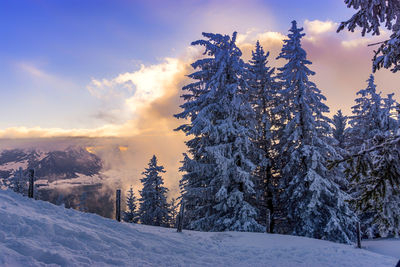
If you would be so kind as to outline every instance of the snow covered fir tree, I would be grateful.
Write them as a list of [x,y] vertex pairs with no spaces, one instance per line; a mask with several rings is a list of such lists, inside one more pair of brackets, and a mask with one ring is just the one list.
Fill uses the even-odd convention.
[[141,180],[143,187],[140,193],[139,221],[143,224],[168,227],[170,221],[169,212],[169,206],[167,200],[167,195],[168,189],[162,185],[164,185],[163,179],[160,174],[165,173],[164,167],[158,165],[157,158],[154,154],[153,156],[148,164],[148,166],[142,174],[144,176]]
[[196,81],[182,88],[188,92],[183,95],[185,102],[182,106],[183,112],[176,115],[177,118],[188,119],[190,122],[177,128],[193,138],[186,142],[190,155],[185,155],[181,171],[186,172],[181,180],[182,194],[185,203],[187,228],[206,231],[262,231],[263,227],[257,221],[258,210],[252,203],[256,194],[254,177],[252,174],[256,167],[256,153],[260,152],[252,141],[256,136],[256,118],[255,113],[250,104],[250,91],[244,76],[245,72],[240,50],[236,45],[236,31],[232,36],[208,33],[203,33],[205,40],[197,40],[191,44],[204,46],[207,57],[198,60],[191,65],[196,71],[188,76]]
[[246,71],[245,75],[250,95],[249,101],[255,113],[256,125],[256,135],[253,141],[259,152],[256,154],[258,165],[253,173],[255,181],[256,191],[256,196],[254,204],[259,209],[258,222],[261,224],[267,224],[267,213],[269,213],[270,218],[268,227],[270,232],[273,232],[274,222],[273,218],[274,206],[273,165],[273,136],[271,128],[274,123],[273,112],[277,90],[279,85],[276,81],[274,74],[275,69],[268,66],[268,62],[269,52],[264,52],[263,48],[257,40],[255,49],[252,53],[252,57],[246,67]]
[[282,190],[280,198],[287,219],[283,231],[291,234],[350,243],[354,238],[354,226],[355,218],[346,201],[350,198],[334,181],[332,175],[327,168],[327,161],[335,157],[336,152],[335,148],[331,146],[330,135],[332,131],[329,118],[324,115],[329,109],[323,102],[325,98],[315,84],[308,79],[315,73],[306,66],[312,63],[307,60],[305,51],[301,46],[301,38],[305,35],[302,28],[298,28],[296,21],[293,21],[288,38],[284,43],[282,50],[278,58],[287,60],[285,66],[279,69],[278,78],[282,83],[283,87],[279,92],[282,102],[276,109],[281,121],[279,145],[279,162],[281,170],[281,177],[280,182]]
[[367,81],[368,84],[366,88],[357,92],[360,97],[355,99],[356,105],[352,107],[353,116],[350,117],[349,123],[350,127],[347,133],[349,140],[350,138],[348,149],[354,152],[359,150],[364,141],[373,137],[377,134],[383,134],[387,129],[388,125],[383,125],[382,122],[381,117],[383,113],[382,99],[379,93],[376,92],[376,86],[374,82],[374,76],[372,74]]
[[133,223],[137,223],[139,219],[139,214],[137,210],[137,200],[134,194],[132,186],[131,186],[127,193],[126,200],[126,211],[124,211],[123,216],[123,220],[126,222]]
[[348,139],[347,143],[352,145],[347,148],[356,154],[348,160],[350,164],[348,172],[351,183],[350,189],[354,199],[353,201],[355,208],[362,222],[364,233],[369,237],[384,237],[388,235],[399,236],[400,230],[400,153],[398,144],[386,145],[385,142],[396,138],[396,133],[398,129],[398,122],[396,114],[397,103],[393,100],[393,94],[389,94],[386,98],[382,98],[379,92],[377,93],[373,75],[370,75],[367,87],[357,93],[360,97],[356,99],[356,105],[352,107],[353,111],[353,115],[350,120],[351,127],[348,132]]
[[[333,129],[331,141],[332,140],[331,144],[336,150],[337,154],[335,160],[342,160],[349,155],[346,149],[346,139],[348,131],[347,123],[348,121],[348,116],[343,115],[342,111],[338,110],[336,114],[333,116],[332,123]],[[333,168],[331,168],[332,164],[329,164],[329,167],[334,174],[333,175],[335,183],[337,183],[344,192],[349,192],[349,180],[346,175],[346,171],[349,165],[342,161],[342,162]]]

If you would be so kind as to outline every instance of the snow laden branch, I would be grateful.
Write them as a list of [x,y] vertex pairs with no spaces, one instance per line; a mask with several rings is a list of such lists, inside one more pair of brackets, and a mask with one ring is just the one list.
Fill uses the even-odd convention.
[[370,33],[373,35],[380,35],[380,29],[382,26],[391,32],[390,39],[376,44],[382,44],[374,53],[375,53],[373,60],[373,72],[383,67],[389,69],[390,67],[392,72],[397,72],[400,68],[400,1],[396,0],[344,0],[348,8],[352,8],[358,11],[348,20],[341,23],[337,30],[339,32],[346,28],[353,33],[356,28],[361,28],[361,33],[364,37],[366,33]]

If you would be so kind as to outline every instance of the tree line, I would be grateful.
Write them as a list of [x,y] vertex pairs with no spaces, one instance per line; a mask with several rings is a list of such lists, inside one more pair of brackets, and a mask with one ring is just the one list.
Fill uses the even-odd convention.
[[384,141],[394,137],[399,126],[398,105],[391,94],[386,97],[377,92],[373,74],[367,81],[367,87],[357,93],[356,105],[352,107],[352,116],[346,117],[339,111],[332,119],[328,117],[329,107],[325,104],[326,98],[310,79],[315,73],[307,67],[311,64],[301,43],[303,31],[294,20],[277,59],[285,60],[285,65],[276,69],[269,66],[269,53],[257,42],[250,61],[244,63],[241,51],[236,45],[236,32],[231,36],[203,32],[204,39],[193,42],[192,45],[204,47],[203,57],[192,64],[194,71],[188,76],[194,81],[183,87],[183,111],[174,117],[187,120],[175,130],[183,132],[191,138],[186,144],[188,148],[180,169],[184,173],[180,183],[181,197],[185,204],[185,228],[204,231],[263,231],[267,229],[275,233],[291,234],[348,243],[355,242],[355,222],[361,221],[364,233],[370,237],[398,235],[400,230],[399,187],[399,149],[386,150],[376,153],[375,147]]

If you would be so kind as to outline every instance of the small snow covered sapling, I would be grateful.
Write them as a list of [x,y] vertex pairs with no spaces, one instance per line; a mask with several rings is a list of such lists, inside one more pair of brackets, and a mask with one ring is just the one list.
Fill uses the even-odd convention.
[[139,219],[139,215],[137,211],[137,207],[136,203],[137,201],[133,191],[132,185],[127,193],[126,201],[126,205],[127,209],[123,214],[123,220],[126,222],[133,223],[137,223]]
[[163,186],[164,182],[160,174],[165,172],[164,167],[157,164],[157,157],[154,155],[148,164],[148,166],[142,174],[143,178],[141,180],[143,188],[140,192],[141,197],[139,200],[140,204],[139,213],[139,221],[143,224],[168,227],[170,221],[169,210],[169,206],[167,200],[167,195],[168,189]]

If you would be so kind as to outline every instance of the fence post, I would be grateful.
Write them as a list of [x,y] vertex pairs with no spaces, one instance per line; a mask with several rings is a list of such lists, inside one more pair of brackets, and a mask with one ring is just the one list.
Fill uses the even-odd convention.
[[34,194],[34,171],[33,169],[29,169],[29,181],[28,196],[29,198],[33,198]]
[[360,222],[358,222],[360,221],[356,222],[356,226],[357,242],[357,248],[361,248],[361,231]]
[[182,200],[181,202],[179,216],[178,214],[177,228],[177,232],[182,232],[183,225],[184,213],[184,201]]
[[121,191],[122,190],[118,189],[116,191],[116,219],[119,223],[121,220]]
[[271,232],[270,228],[271,222],[271,213],[269,209],[267,209],[266,218],[266,233],[270,233]]

